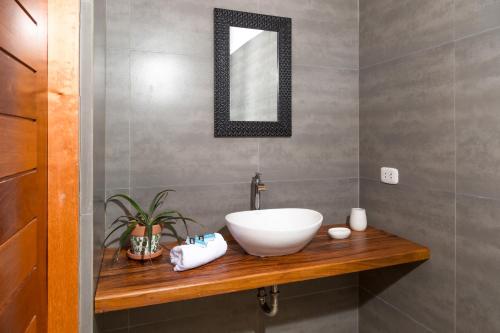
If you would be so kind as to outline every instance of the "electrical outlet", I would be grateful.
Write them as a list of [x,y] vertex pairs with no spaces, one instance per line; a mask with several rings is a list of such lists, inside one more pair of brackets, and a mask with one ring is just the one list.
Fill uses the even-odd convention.
[[399,174],[398,169],[395,168],[383,167],[381,169],[381,180],[383,183],[390,184],[398,184],[399,182]]

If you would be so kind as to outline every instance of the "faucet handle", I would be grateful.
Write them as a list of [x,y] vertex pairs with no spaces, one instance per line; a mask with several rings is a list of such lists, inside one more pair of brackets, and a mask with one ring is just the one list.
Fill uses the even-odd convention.
[[261,192],[262,191],[267,191],[267,185],[260,183],[262,184],[257,185],[257,191]]

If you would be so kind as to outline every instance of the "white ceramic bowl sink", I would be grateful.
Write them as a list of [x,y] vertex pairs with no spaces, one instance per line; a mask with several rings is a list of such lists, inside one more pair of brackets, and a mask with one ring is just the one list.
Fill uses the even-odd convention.
[[281,209],[271,209],[237,212],[226,215],[227,226],[235,240],[239,243],[248,254],[264,257],[269,256],[277,256],[291,254],[299,251],[306,246],[317,232],[321,225],[323,217],[319,212],[310,209],[290,208],[285,208]]

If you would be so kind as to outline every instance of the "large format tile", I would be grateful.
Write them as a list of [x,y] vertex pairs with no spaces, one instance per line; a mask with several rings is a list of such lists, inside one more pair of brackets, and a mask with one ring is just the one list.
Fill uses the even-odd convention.
[[478,33],[485,30],[500,26],[500,0],[455,0],[455,38],[457,39],[469,35]]
[[129,324],[129,310],[119,311],[109,312],[101,314],[96,314],[96,324],[99,331],[97,332],[104,332],[111,331],[119,329],[124,329],[128,328]]
[[268,187],[268,191],[262,194],[262,208],[307,208],[319,211],[324,217],[323,224],[340,224],[345,223],[352,207],[356,207],[358,203],[358,179],[352,179],[314,180],[283,182],[267,182],[264,180]]
[[[258,307],[255,301],[250,305],[245,302],[241,304],[237,302],[227,303],[229,304],[219,303],[219,307],[212,307],[206,312],[196,315],[164,321],[165,313],[158,313],[155,321],[149,324],[129,327],[129,332],[148,333],[167,332],[174,331],[180,333],[204,332],[209,333],[234,332],[257,332],[257,315]],[[190,308],[183,308],[182,311],[189,314]]]
[[360,0],[360,67],[364,67],[402,56],[415,51],[445,43],[453,40],[453,0],[380,0],[376,1],[370,0]]
[[106,158],[106,189],[129,188],[130,164],[130,134],[129,130],[130,122],[130,70],[129,50],[108,49],[106,63],[106,113],[105,117],[106,127],[106,150],[105,154]]
[[290,17],[292,21],[292,56],[294,64],[303,65],[315,65],[351,69],[358,68],[358,11],[357,0],[316,0],[312,1],[294,0],[289,0],[285,2],[278,0],[260,0],[259,12],[272,15]]
[[254,12],[258,9],[258,0],[252,0],[247,1],[241,0],[236,1],[224,0],[206,0],[202,1],[188,0],[134,0],[131,5],[131,47],[136,50],[162,52],[173,54],[193,55],[213,59],[213,9],[216,7]]
[[134,3],[136,0],[106,0],[106,44],[108,48],[117,48],[127,50],[130,48],[131,19],[130,14],[131,1]]
[[353,273],[351,274],[346,274],[338,276],[317,279],[279,285],[280,299],[296,298],[298,297],[321,293],[340,289],[344,289],[347,287],[358,287],[358,273]]
[[[176,192],[170,193],[163,207],[166,210],[178,210],[183,215],[194,219],[204,227],[189,223],[188,227],[192,235],[204,232],[212,232],[217,231],[225,226],[225,215],[237,211],[248,210],[250,201],[250,183],[240,183],[238,184],[221,184],[207,185],[185,186],[172,186],[149,188],[132,188],[132,195],[141,203],[148,207],[155,194],[165,188],[173,188]],[[185,235],[185,229],[181,222],[177,228],[181,235]]]
[[360,200],[361,206],[367,209],[368,224],[387,231],[429,247],[432,258],[424,263],[398,266],[360,273],[360,285],[389,303],[400,309],[431,329],[440,332],[448,332],[453,329],[454,307],[454,229],[454,193],[429,191],[400,185],[396,186],[387,185],[376,181],[361,179]]
[[259,156],[260,170],[268,180],[287,180],[329,178],[342,178],[357,177],[358,151],[358,71],[302,66],[296,66],[294,70],[293,90],[294,94],[292,103],[293,111],[292,138],[264,138],[260,140],[260,152]]
[[232,183],[249,181],[257,169],[258,157],[257,139],[225,138],[214,138],[213,127],[214,118],[213,109],[213,63],[199,58],[155,53],[133,52],[131,61],[132,95],[132,105],[133,111],[131,137],[131,162],[132,166],[131,179],[132,187],[145,187],[171,185]]
[[361,70],[360,77],[360,172],[361,178],[379,179],[382,165],[399,168],[401,184],[448,191],[454,191],[454,124],[453,93],[453,45],[446,45],[420,54],[416,54],[391,62]]
[[352,287],[333,291],[309,295],[303,297],[281,300],[279,306],[279,312],[277,316],[272,318],[267,317],[259,311],[258,314],[260,321],[260,332],[305,332],[310,333],[319,332],[342,332],[351,333],[357,331],[357,319],[358,287]]
[[500,198],[500,148],[500,114],[499,110],[500,100],[500,28],[493,31],[459,41],[456,45],[456,122],[457,144],[457,192]]
[[359,333],[399,333],[401,332],[410,333],[431,332],[426,328],[418,323],[407,315],[398,310],[376,297],[371,295],[360,288],[359,321]]
[[500,224],[499,220],[500,212],[500,201],[459,195],[457,199],[457,324],[457,332],[497,332],[500,327],[500,261]]
[[200,298],[185,301],[168,303],[140,308],[130,309],[130,326],[137,326],[149,324],[159,321],[182,320],[193,320],[193,317],[201,317],[216,313],[223,314],[230,314],[234,308],[242,309],[246,309],[248,315],[255,315],[257,308],[258,308],[256,294],[256,290],[250,290],[239,292]]

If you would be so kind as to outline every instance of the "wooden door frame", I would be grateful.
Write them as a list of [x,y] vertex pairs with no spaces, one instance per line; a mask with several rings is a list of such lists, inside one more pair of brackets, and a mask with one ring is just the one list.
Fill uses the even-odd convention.
[[80,0],[48,0],[48,243],[48,332],[78,332],[79,280],[79,46]]

